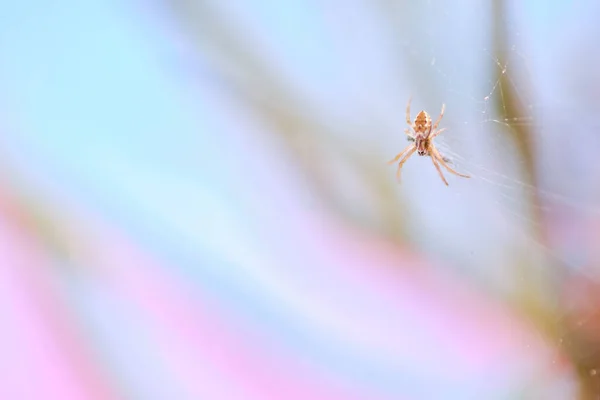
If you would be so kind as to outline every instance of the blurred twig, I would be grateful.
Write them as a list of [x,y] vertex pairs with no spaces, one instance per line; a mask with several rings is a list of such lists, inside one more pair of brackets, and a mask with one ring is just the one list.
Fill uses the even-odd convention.
[[212,72],[219,77],[219,82],[272,127],[272,131],[282,135],[290,150],[309,177],[315,191],[334,214],[341,214],[346,218],[354,218],[349,209],[345,212],[331,183],[333,177],[328,165],[328,154],[335,153],[346,160],[347,165],[354,167],[365,191],[369,192],[377,203],[372,206],[379,212],[378,223],[383,231],[398,237],[403,233],[396,230],[402,226],[403,215],[393,194],[398,190],[394,179],[380,173],[388,155],[365,152],[346,141],[337,139],[348,135],[334,135],[330,128],[313,113],[305,100],[295,93],[291,84],[287,83],[280,73],[254,51],[256,47],[250,38],[231,24],[227,20],[210,1],[166,0],[167,6],[193,44],[211,63]]
[[[491,99],[494,103],[497,114],[501,115],[503,120],[508,122],[507,138],[512,141],[517,152],[525,181],[532,187],[537,188],[537,175],[535,159],[535,150],[534,135],[531,124],[511,124],[510,121],[522,121],[529,117],[521,96],[531,96],[531,91],[527,90],[526,83],[519,81],[519,96],[513,84],[519,78],[513,74],[516,68],[505,68],[509,63],[517,61],[509,59],[510,52],[508,46],[507,17],[505,11],[506,6],[504,0],[494,0],[492,4],[492,35],[495,62],[490,63],[497,74],[498,86],[492,95]],[[551,271],[537,266],[535,261],[529,260],[524,262],[519,274],[522,278],[522,283],[517,302],[531,313],[531,315],[548,329],[553,325],[551,317],[552,311],[548,303],[551,293],[549,278]],[[538,190],[528,191],[528,202],[532,223],[528,228],[539,243],[543,246],[547,246],[545,227],[540,196]]]

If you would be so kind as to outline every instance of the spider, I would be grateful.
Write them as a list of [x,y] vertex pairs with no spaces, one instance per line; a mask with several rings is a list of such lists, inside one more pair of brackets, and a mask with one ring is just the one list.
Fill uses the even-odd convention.
[[413,142],[397,155],[393,160],[389,161],[389,164],[393,164],[400,159],[396,175],[397,180],[400,181],[401,167],[416,151],[419,156],[430,156],[435,167],[445,185],[449,185],[441,170],[439,164],[443,165],[450,173],[466,178],[470,178],[470,176],[459,173],[450,167],[448,164],[450,160],[442,156],[433,143],[433,139],[447,129],[446,128],[438,129],[437,128],[444,114],[445,104],[442,105],[440,114],[436,122],[432,125],[432,121],[428,113],[424,111],[418,113],[413,123],[411,123],[410,110],[410,106],[412,98],[409,98],[406,113],[406,121],[410,128],[405,129],[409,141]]

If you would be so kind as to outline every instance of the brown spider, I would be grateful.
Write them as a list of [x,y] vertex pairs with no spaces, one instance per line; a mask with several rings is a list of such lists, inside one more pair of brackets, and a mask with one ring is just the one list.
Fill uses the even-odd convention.
[[406,121],[410,128],[405,129],[405,132],[408,136],[408,140],[413,142],[408,146],[392,160],[388,164],[392,164],[396,162],[402,157],[398,165],[396,176],[397,180],[400,181],[400,175],[402,166],[415,151],[421,156],[430,156],[436,169],[444,183],[449,186],[438,164],[442,164],[450,173],[466,178],[470,178],[470,176],[459,173],[446,164],[451,161],[442,156],[433,143],[433,139],[447,128],[437,129],[437,128],[444,114],[445,105],[442,105],[441,113],[433,126],[431,118],[427,112],[421,111],[416,117],[413,124],[411,122],[410,111],[411,97],[406,108]]

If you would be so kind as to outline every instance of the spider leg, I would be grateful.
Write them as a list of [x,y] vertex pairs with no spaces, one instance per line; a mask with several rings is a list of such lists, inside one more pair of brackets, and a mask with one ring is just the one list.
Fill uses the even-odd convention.
[[404,131],[407,136],[407,140],[410,141],[414,142],[415,140],[415,139],[413,135],[410,131],[410,129],[406,128]]
[[410,107],[412,99],[412,95],[411,97],[409,97],[409,98],[406,110],[406,121],[408,125],[412,127],[411,119],[410,114]]
[[[452,160],[444,156],[441,156],[443,161],[444,161],[449,164],[452,164]],[[431,154],[426,155],[430,157],[431,157]]]
[[432,155],[431,159],[436,169],[442,180],[445,184],[446,186],[450,186],[449,185],[443,174],[437,161],[435,155]]
[[437,136],[441,133],[445,131],[448,128],[441,128],[443,129],[436,130],[432,130],[433,134],[430,135],[429,138],[431,140]]
[[453,169],[449,166],[448,166],[446,162],[437,149],[432,145],[429,151],[433,153],[433,157],[431,158],[436,158],[448,171],[458,176],[460,176],[466,178],[470,178],[470,176],[459,173]]
[[[436,131],[431,135],[429,139],[431,140],[433,139],[446,130],[448,128],[443,128]],[[447,163],[449,164],[453,164],[452,163],[451,159],[448,158],[439,154],[441,159],[442,160]]]
[[401,152],[395,156],[395,158],[389,161],[388,164],[393,164],[397,161],[410,150],[411,147],[415,147],[414,146],[413,144],[410,144]]
[[400,179],[401,169],[403,165],[417,149],[416,146],[412,146],[414,147],[405,155],[403,159],[399,162],[398,167],[396,174],[396,178],[399,183],[400,181]]
[[437,120],[433,126],[432,129],[432,131],[435,131],[437,128],[444,114],[445,108],[445,104],[443,104],[441,110],[441,112]]

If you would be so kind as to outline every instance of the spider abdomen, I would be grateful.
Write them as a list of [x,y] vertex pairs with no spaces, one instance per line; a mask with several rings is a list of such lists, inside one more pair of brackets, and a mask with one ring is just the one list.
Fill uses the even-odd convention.
[[415,133],[423,133],[427,134],[431,128],[432,121],[428,113],[424,111],[421,111],[416,117],[414,121],[414,129]]

